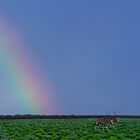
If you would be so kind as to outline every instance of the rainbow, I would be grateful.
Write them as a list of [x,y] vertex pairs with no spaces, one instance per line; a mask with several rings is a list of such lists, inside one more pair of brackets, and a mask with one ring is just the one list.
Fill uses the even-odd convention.
[[[25,52],[25,45],[21,40],[15,29],[9,25],[9,22],[2,17],[0,17],[0,78],[3,82],[5,86],[5,88],[4,93],[0,93],[0,95],[5,94],[9,97],[5,103],[5,104],[0,106],[0,114],[3,112],[11,113],[16,114],[53,114],[55,113],[53,96],[52,98],[51,93],[51,91],[47,86],[45,83],[43,78],[41,72],[38,67],[33,65],[35,62],[33,64],[33,58],[28,54],[27,49]],[[0,98],[2,99],[3,97],[2,95]]]

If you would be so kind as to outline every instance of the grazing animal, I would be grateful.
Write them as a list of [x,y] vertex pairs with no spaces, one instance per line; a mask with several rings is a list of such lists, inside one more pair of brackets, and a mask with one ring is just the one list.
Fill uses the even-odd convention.
[[95,124],[94,122],[93,126],[106,126],[104,127],[110,126],[114,126],[114,125],[118,120],[118,118],[114,115],[115,116],[110,115],[102,118],[97,118]]
[[113,124],[113,120],[111,118],[107,117],[103,118],[98,118],[96,121],[96,125],[104,125],[104,126],[108,125]]
[[120,120],[117,118],[117,114],[115,112],[115,115],[113,115],[109,114],[108,116],[101,118],[97,118],[95,123],[92,123],[93,127],[94,125],[96,129],[96,126],[105,126],[107,129],[108,127],[107,126],[114,126],[114,124],[118,121]]
[[103,126],[103,130],[104,128],[108,128],[109,125],[113,125],[113,120],[112,119],[108,117],[103,117],[105,118],[97,118],[95,123],[92,125],[95,126],[95,130],[97,126],[98,127]]

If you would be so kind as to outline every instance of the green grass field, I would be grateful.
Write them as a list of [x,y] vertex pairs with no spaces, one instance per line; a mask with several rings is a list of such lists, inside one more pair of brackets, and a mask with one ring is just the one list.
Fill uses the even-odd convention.
[[96,119],[24,119],[12,120],[8,119],[10,120],[0,120],[0,140],[114,140],[118,139],[125,140],[140,140],[140,119],[122,119],[113,126],[111,126],[107,129],[103,129],[103,127],[97,128],[96,128],[92,125],[92,121],[94,124],[95,120]]

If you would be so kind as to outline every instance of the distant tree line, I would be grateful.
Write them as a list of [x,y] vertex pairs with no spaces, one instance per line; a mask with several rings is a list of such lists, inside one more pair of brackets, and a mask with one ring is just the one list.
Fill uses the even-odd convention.
[[[14,115],[0,115],[0,119],[67,119],[82,118],[98,118],[107,117],[110,115],[38,115],[26,114],[24,115],[18,114]],[[119,118],[140,118],[140,115],[113,115],[111,116],[115,116]]]

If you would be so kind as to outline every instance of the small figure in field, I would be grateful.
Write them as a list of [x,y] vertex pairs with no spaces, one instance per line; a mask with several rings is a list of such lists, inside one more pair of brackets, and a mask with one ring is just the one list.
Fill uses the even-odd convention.
[[109,117],[104,117],[106,118],[97,118],[96,123],[96,125],[104,125],[113,124],[113,120]]
[[95,128],[97,126],[106,126],[104,127],[108,128],[106,127],[111,125],[112,126],[118,121],[119,121],[117,117],[116,116],[118,115],[111,116],[113,115],[111,115],[101,118],[97,118],[95,124],[94,123]]
[[97,118],[95,123],[92,125],[95,126],[95,130],[97,127],[100,128],[100,126],[104,126],[101,128],[105,129],[103,128],[108,128],[108,125],[113,125],[113,120],[112,119],[108,117],[103,117],[105,118]]

